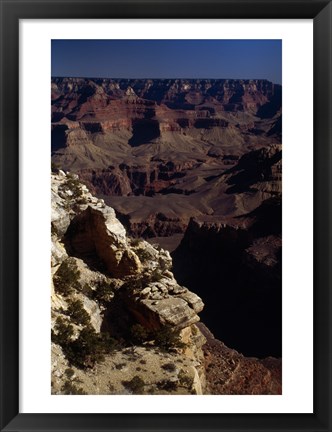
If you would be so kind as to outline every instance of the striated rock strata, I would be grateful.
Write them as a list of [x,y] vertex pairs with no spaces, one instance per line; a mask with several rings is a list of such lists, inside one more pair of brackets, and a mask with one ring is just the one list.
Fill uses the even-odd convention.
[[185,79],[116,79],[52,78],[51,88],[52,106],[52,161],[60,168],[77,173],[90,190],[114,208],[131,235],[145,238],[170,236],[174,234],[184,233],[190,217],[214,214],[236,216],[254,210],[266,199],[280,190],[281,165],[281,87],[265,80]]

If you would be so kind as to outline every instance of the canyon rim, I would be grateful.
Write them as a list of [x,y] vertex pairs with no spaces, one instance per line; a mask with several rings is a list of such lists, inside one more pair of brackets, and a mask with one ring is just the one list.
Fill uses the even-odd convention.
[[[282,194],[282,85],[265,78],[121,78],[59,75],[52,72],[51,101],[52,218],[51,222],[52,326],[52,395],[87,394],[215,395],[230,394],[281,394],[282,320],[281,252],[282,242],[281,198]],[[135,65],[131,65],[131,75],[135,76]],[[113,62],[118,58],[115,48]]]

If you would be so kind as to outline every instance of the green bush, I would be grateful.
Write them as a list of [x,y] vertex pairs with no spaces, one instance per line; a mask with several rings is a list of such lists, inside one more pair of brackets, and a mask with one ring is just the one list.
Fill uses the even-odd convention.
[[175,372],[176,370],[176,365],[173,363],[167,363],[163,365],[160,366],[163,368],[163,369],[169,372]]
[[182,349],[186,346],[181,340],[179,333],[173,330],[169,327],[164,327],[154,333],[154,337],[155,343],[158,347],[166,351],[171,351],[175,349]]
[[64,296],[67,296],[72,293],[73,289],[79,289],[80,287],[79,281],[80,273],[76,266],[75,262],[70,259],[66,259],[68,260],[63,261],[54,276],[53,279],[55,290],[58,293]]
[[170,391],[175,391],[177,388],[177,384],[176,382],[165,379],[165,380],[158,381],[156,384],[159,390]]
[[[82,189],[82,184],[71,174],[67,174],[67,177],[63,183],[59,187],[59,191],[65,194],[65,201],[64,206],[66,209],[70,209],[72,205],[77,203],[82,204],[86,204],[87,202],[84,196]],[[72,194],[68,194],[69,191]]]
[[179,382],[181,386],[191,389],[193,385],[193,379],[185,373],[183,369],[181,369],[178,375]]
[[122,381],[123,386],[134,394],[143,394],[144,390],[145,383],[142,378],[137,375],[130,380],[128,381]]
[[90,326],[83,329],[80,333],[79,337],[63,348],[66,355],[71,364],[75,365],[80,368],[93,367],[95,364],[104,360],[104,349],[102,345],[101,339],[91,326]]
[[133,342],[139,344],[151,339],[151,334],[145,327],[138,323],[135,323],[130,329],[130,335]]
[[108,353],[114,350],[114,349],[118,349],[122,348],[122,343],[114,338],[107,332],[103,332],[98,336],[101,338],[101,342],[105,353]]
[[115,367],[117,370],[121,370],[128,364],[124,363],[118,363],[120,364],[116,364]]
[[78,179],[74,178],[71,174],[67,175],[67,179],[65,183],[64,182],[63,187],[65,190],[69,190],[68,189],[74,194],[70,197],[76,199],[82,197],[83,193],[81,188],[81,184]]
[[52,330],[51,336],[52,342],[60,345],[64,354],[71,365],[81,368],[93,367],[95,364],[104,360],[104,355],[119,347],[119,343],[107,333],[96,333],[92,326],[90,324],[83,328],[77,339],[73,340],[74,330],[73,326],[59,316],[55,322],[54,331]]
[[65,374],[68,379],[72,379],[75,374],[75,372],[72,368],[68,368],[65,370]]
[[104,355],[111,352],[115,348],[118,346],[115,340],[106,333],[96,333],[92,326],[86,326],[80,333],[78,338],[63,347],[64,353],[71,364],[81,368],[94,367],[96,363],[101,363],[104,359]]
[[87,395],[87,394],[84,390],[79,387],[78,387],[71,381],[67,380],[63,385],[61,388],[61,391],[66,395]]
[[84,309],[83,304],[80,300],[75,300],[70,302],[68,307],[67,309],[67,313],[75,324],[80,325],[86,325],[90,324],[90,317],[86,310]]
[[56,331],[55,333],[52,329],[51,338],[52,342],[53,342],[62,346],[69,344],[73,335],[74,335],[74,330],[73,326],[66,321],[61,318],[62,317],[57,317],[54,328]]
[[88,285],[90,284],[85,283],[81,289],[81,292],[86,296],[90,298],[93,298],[95,293],[94,294],[94,290]]
[[113,297],[114,293],[114,288],[112,284],[108,283],[105,281],[98,281],[97,286],[96,284],[96,289],[94,292],[94,298],[98,301],[102,303],[107,303],[111,301]]

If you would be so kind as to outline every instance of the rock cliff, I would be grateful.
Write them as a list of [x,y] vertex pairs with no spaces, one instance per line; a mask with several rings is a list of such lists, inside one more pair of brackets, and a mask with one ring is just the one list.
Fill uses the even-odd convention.
[[215,216],[191,219],[182,241],[177,249],[172,253],[174,274],[179,282],[184,284],[203,298],[206,305],[201,315],[203,321],[215,335],[227,345],[238,350],[245,355],[263,357],[269,356],[282,357],[282,270],[281,260],[282,256],[281,225],[282,218],[280,196],[276,195],[263,203],[255,210],[237,218],[219,220]]
[[90,194],[87,188],[79,182],[77,176],[60,171],[52,177],[52,393],[57,394],[200,394],[205,391],[205,373],[202,348],[205,339],[195,324],[199,321],[198,313],[203,309],[203,302],[198,296],[176,282],[171,270],[172,262],[168,252],[154,247],[143,240],[134,240],[127,237],[125,229],[115,216],[114,210]]

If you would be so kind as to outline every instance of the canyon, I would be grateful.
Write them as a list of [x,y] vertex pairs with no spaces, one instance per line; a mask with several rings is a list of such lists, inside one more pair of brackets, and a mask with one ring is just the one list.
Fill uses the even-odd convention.
[[118,394],[183,395],[226,394],[281,394],[281,361],[270,357],[263,360],[246,357],[218,341],[198,317],[205,307],[201,298],[177,282],[172,271],[173,265],[169,251],[154,247],[145,240],[129,237],[120,221],[116,218],[114,210],[106,205],[103,200],[93,196],[79,180],[77,175],[60,170],[51,177],[52,204],[51,221],[51,280],[52,284],[51,299],[51,390],[54,395]]
[[[55,78],[51,82],[51,156],[54,170],[76,174],[88,190],[106,205],[114,209],[116,218],[130,237],[138,242],[146,240],[155,248],[170,251],[172,260],[171,271],[176,281],[200,297],[206,305],[199,315],[209,330],[201,331],[207,340],[202,348],[205,360],[216,352],[226,355],[227,349],[238,351],[243,358],[261,358],[258,370],[273,369],[278,385],[273,384],[269,391],[281,391],[281,348],[282,320],[281,253],[282,139],[282,87],[265,80],[200,79],[165,79]],[[107,272],[114,268],[115,261],[109,262],[107,257],[95,263],[95,249],[104,247],[95,244],[87,233],[93,225],[100,226],[92,210],[72,221],[64,239],[70,253],[98,271]],[[133,274],[138,270],[128,254],[121,265],[125,267],[134,265]],[[232,391],[221,385],[214,392]],[[137,318],[142,313],[134,307]],[[118,277],[116,272],[110,276]]]
[[52,161],[63,169],[77,173],[94,194],[104,198],[115,210],[132,235],[147,237],[163,237],[184,232],[191,216],[213,215],[217,218],[234,217],[251,211],[272,194],[280,192],[281,166],[281,86],[262,80],[132,80],[52,78]]

